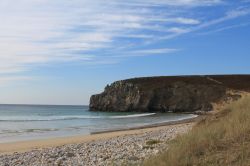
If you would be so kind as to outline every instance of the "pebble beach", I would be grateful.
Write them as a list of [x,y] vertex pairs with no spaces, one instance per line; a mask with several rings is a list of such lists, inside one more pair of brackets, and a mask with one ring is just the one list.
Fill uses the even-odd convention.
[[195,123],[185,123],[181,124],[172,125],[143,129],[139,129],[132,132],[127,131],[121,132],[118,136],[114,136],[110,138],[103,137],[109,133],[98,135],[98,139],[91,141],[84,141],[76,143],[72,143],[59,146],[50,146],[38,149],[31,149],[24,152],[13,152],[8,154],[0,153],[0,166],[18,166],[16,165],[25,166],[32,166],[36,165],[47,166],[61,165],[66,166],[72,165],[73,166],[77,165],[82,166],[91,166],[96,165],[100,166],[111,165],[125,165],[132,164],[139,165],[146,159],[153,155],[155,155],[164,150],[168,149],[168,142],[174,138],[178,135],[188,132],[192,127]]

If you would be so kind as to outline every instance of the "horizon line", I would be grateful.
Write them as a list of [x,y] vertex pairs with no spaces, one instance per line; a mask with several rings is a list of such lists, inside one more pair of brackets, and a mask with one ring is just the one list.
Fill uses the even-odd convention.
[[0,106],[6,105],[5,106],[9,105],[24,106],[88,106],[90,105],[86,105],[74,104],[20,104],[16,103],[12,104],[7,103],[9,104],[4,104],[0,103]]

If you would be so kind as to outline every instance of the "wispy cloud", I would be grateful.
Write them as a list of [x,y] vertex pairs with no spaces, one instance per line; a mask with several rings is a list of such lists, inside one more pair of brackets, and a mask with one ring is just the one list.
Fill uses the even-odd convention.
[[220,18],[208,21],[199,26],[193,29],[196,30],[200,30],[198,29],[204,28],[217,24],[233,19],[243,16],[250,14],[250,8],[245,8],[247,9],[237,9],[228,11],[225,15],[226,16],[220,17]]
[[167,48],[161,48],[159,49],[144,49],[136,50],[125,52],[122,54],[118,56],[111,56],[114,57],[123,57],[121,58],[128,57],[140,57],[144,56],[157,55],[167,55],[174,52],[180,51],[179,49]]
[[[130,53],[127,57],[148,55],[167,54],[180,50],[177,48],[164,48],[140,49],[144,43],[173,38],[183,34],[189,33],[203,29],[228,20],[237,18],[248,14],[249,10],[245,8],[243,9],[229,10],[223,17],[216,19],[209,19],[209,13],[199,13],[196,16],[196,8],[203,7],[211,7],[224,4],[223,0],[129,0],[125,1],[117,0],[73,0],[69,1],[65,0],[21,0],[17,1],[3,0],[0,3],[0,18],[1,22],[0,31],[0,76],[7,73],[11,73],[15,74],[30,70],[35,66],[39,66],[43,64],[52,64],[56,62],[80,61],[84,64],[112,64],[120,61],[105,55],[115,54],[117,58],[124,57],[125,54]],[[12,80],[6,77],[1,80]]]
[[199,20],[195,19],[186,18],[178,17],[179,18],[169,19],[171,21],[172,20],[174,22],[184,24],[188,24],[193,25],[198,24],[201,22]]
[[173,6],[191,7],[198,6],[208,6],[220,3],[222,3],[222,0],[174,0],[176,1],[170,0],[134,0],[136,1],[130,0],[126,0],[128,1],[119,1],[114,3],[116,3],[124,5],[135,6],[160,6],[164,5]]
[[185,34],[197,31],[204,29],[205,29],[214,25],[216,25],[230,20],[235,19],[239,17],[245,16],[250,14],[250,8],[242,8],[244,9],[239,9],[231,10],[225,13],[225,15],[219,18],[214,19],[210,20],[208,20],[199,25],[187,28],[185,28],[173,27],[167,30],[174,33],[170,34],[160,37],[157,39],[155,40],[160,40],[171,39],[179,36]]
[[208,31],[199,33],[201,35],[206,35],[219,32],[232,29],[237,28],[248,26],[250,25],[250,22],[246,23],[239,24],[233,25],[232,25],[221,27],[220,28]]
[[171,28],[170,28],[166,31],[176,34],[181,34],[189,32],[189,29],[186,29],[178,27],[173,27]]

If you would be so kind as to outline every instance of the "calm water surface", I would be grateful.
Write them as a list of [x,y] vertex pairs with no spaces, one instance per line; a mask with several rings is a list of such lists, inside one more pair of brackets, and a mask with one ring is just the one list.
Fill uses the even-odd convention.
[[30,105],[0,105],[0,143],[7,142],[26,140],[46,138],[56,137],[60,137],[89,134],[92,132],[107,130],[118,129],[130,127],[135,127],[171,121],[179,120],[194,117],[194,115],[184,114],[162,113],[131,113],[127,112],[123,113],[119,112],[90,112],[88,106],[52,106]]

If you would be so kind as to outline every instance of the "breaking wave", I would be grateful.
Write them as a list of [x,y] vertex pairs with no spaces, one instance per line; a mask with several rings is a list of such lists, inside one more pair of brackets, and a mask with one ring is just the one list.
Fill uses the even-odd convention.
[[116,119],[133,118],[142,117],[155,115],[157,113],[146,113],[142,114],[136,114],[128,115],[110,116],[86,116],[82,115],[78,116],[26,116],[28,117],[22,116],[16,116],[0,117],[0,121],[11,121],[15,122],[22,121],[50,121],[67,120],[84,119]]

